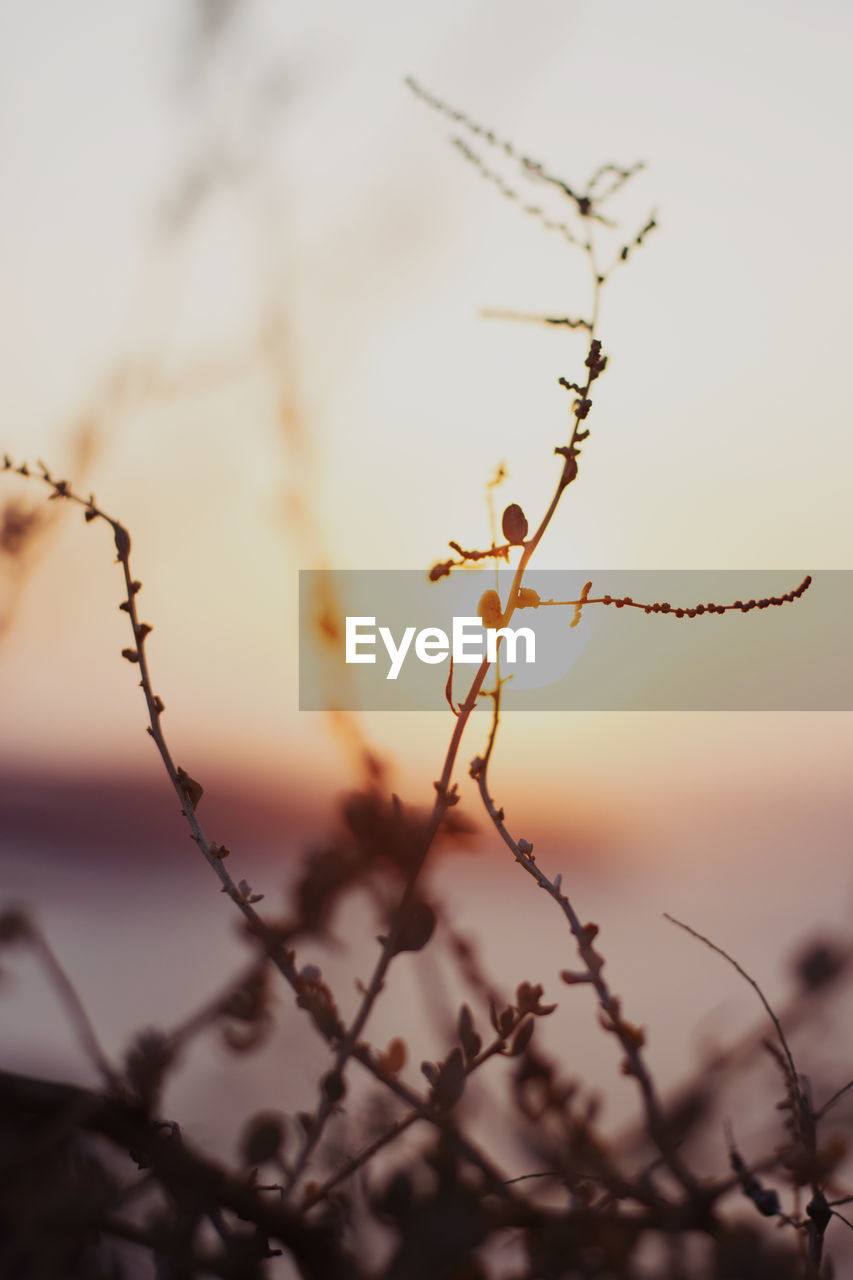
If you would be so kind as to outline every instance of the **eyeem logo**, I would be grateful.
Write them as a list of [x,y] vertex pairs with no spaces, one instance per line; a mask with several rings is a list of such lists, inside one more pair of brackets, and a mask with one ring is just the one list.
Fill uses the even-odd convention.
[[[414,641],[415,658],[425,664],[439,664],[451,656],[454,664],[480,664],[486,657],[491,663],[496,661],[500,639],[505,640],[504,662],[513,665],[518,661],[519,640],[523,641],[524,662],[530,664],[535,663],[535,634],[531,628],[486,628],[479,616],[453,616],[451,636],[439,627],[428,627],[418,630],[413,625],[405,628],[398,644],[389,627],[378,627],[378,635],[390,660],[386,680],[397,680]],[[377,646],[376,616],[347,616],[345,626],[345,660],[347,664],[376,664],[377,652],[366,651]]]
[[[528,571],[521,592],[515,587],[513,569],[468,569],[427,584],[423,570],[302,570],[299,576],[299,707],[306,711],[412,712],[456,710],[480,661],[498,662],[493,674],[513,677],[503,688],[501,711],[768,710],[853,710],[853,571],[814,571],[809,589],[781,608],[761,608],[763,600],[788,597],[804,570],[757,571],[568,569]],[[578,604],[587,582],[594,583],[578,618]]]

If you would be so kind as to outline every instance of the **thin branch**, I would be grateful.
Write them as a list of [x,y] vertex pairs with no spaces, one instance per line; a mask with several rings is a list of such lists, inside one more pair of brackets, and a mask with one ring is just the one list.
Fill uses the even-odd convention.
[[[591,984],[595,987],[606,1028],[619,1039],[625,1054],[624,1070],[636,1079],[642,1096],[649,1130],[671,1172],[686,1190],[695,1195],[697,1188],[694,1178],[681,1161],[667,1132],[660,1100],[640,1052],[644,1034],[622,1018],[619,1001],[614,997],[602,975],[603,960],[591,945],[598,927],[583,924],[568,899],[561,891],[561,876],[552,881],[536,865],[531,842],[513,839],[504,821],[504,812],[495,805],[488,788],[488,767],[494,747],[499,719],[500,684],[490,693],[494,700],[494,713],[485,757],[476,757],[470,768],[470,774],[478,784],[482,801],[496,829],[519,863],[558,904],[568,921]],[[583,425],[591,407],[590,390],[607,363],[596,335],[604,278],[599,269],[594,239],[591,234],[583,246],[589,260],[592,280],[592,298],[589,353],[585,362],[585,378],[582,384],[572,383],[579,395],[573,404],[573,424],[567,445],[557,447],[555,453],[563,457],[563,467],[550,503],[531,538],[524,541],[501,622],[505,627],[522,599],[521,590],[526,569],[553,517],[564,491],[578,476],[579,443],[590,434]]]
[[530,203],[525,203],[523,198],[515,188],[511,186],[494,170],[489,167],[475,151],[459,138],[454,138],[453,144],[461,154],[478,172],[483,178],[494,186],[504,198],[518,205],[522,212],[536,220],[546,231],[558,233],[568,244],[577,245],[581,242],[566,222],[550,218],[540,206]]
[[327,1198],[331,1191],[351,1177],[380,1151],[394,1141],[423,1117],[416,1111],[411,1111],[402,1117],[359,1152],[348,1159],[343,1166],[303,1198],[302,1207],[306,1211]]
[[517,312],[513,310],[490,308],[482,308],[479,313],[482,318],[524,323],[530,323],[555,327],[563,327],[571,329],[584,329],[590,332],[591,324],[583,318],[561,317]]
[[[254,894],[246,881],[235,882],[223,863],[229,850],[206,837],[195,811],[203,793],[201,785],[174,762],[160,726],[165,704],[153,691],[145,646],[151,627],[140,622],[135,601],[142,585],[132,577],[130,562],[131,540],[126,528],[96,505],[94,498],[82,499],[65,480],[55,481],[45,466],[35,475],[25,464],[14,469],[22,476],[42,481],[51,488],[50,498],[66,500],[83,508],[87,522],[101,520],[111,527],[126,589],[122,610],[128,614],[135,643],[134,648],[121,651],[126,660],[140,668],[140,681],[149,715],[149,734],[153,738],[177,796],[192,836],[227,893],[246,919],[251,934],[259,939],[273,964],[298,995],[305,993],[305,983],[296,968],[294,953],[284,946],[275,928],[267,924],[253,906],[264,895]],[[448,1135],[463,1156],[480,1169],[492,1187],[505,1195],[505,1178],[473,1144],[456,1131],[446,1113],[424,1101],[417,1093],[386,1074],[368,1047],[358,1041],[384,983],[406,913],[414,899],[417,879],[447,810],[457,802],[458,794],[450,784],[464,729],[476,703],[490,664],[484,659],[461,707],[439,780],[434,784],[437,795],[403,894],[395,912],[372,977],[351,1026],[345,1031],[334,1018],[328,1022],[312,1016],[312,1024],[336,1051],[331,1076],[340,1078],[348,1058],[352,1057],[419,1114]],[[303,1169],[337,1103],[325,1090],[314,1121],[296,1165],[299,1172]],[[1,469],[13,470],[12,460],[6,456]],[[297,1180],[291,1176],[288,1188]]]
[[753,610],[781,606],[799,599],[811,586],[813,579],[809,573],[801,582],[798,587],[782,595],[720,605],[712,602],[690,606],[673,606],[668,601],[647,603],[635,601],[630,596],[614,597],[607,595],[600,597],[583,596],[577,599],[565,600],[538,600],[533,603],[523,600],[516,605],[518,609],[548,607],[573,607],[577,610],[588,605],[601,605],[639,609],[648,614],[661,614],[677,618],[722,614],[732,611],[747,613]]
[[815,1114],[815,1120],[818,1121],[849,1091],[853,1088],[853,1080],[851,1080],[831,1096]]
[[596,925],[582,923],[570,901],[562,891],[560,875],[551,881],[535,862],[532,845],[527,841],[513,838],[505,824],[503,810],[497,808],[488,790],[486,771],[478,757],[472,764],[471,771],[478,783],[483,803],[497,831],[519,864],[555,901],[565,916],[577,944],[580,957],[584,965],[588,983],[594,987],[605,1020],[604,1027],[618,1038],[625,1055],[623,1072],[634,1077],[637,1081],[643,1101],[649,1132],[669,1169],[684,1188],[694,1195],[698,1192],[697,1184],[677,1153],[666,1126],[663,1109],[651,1076],[641,1054],[644,1037],[643,1031],[623,1019],[620,1001],[612,993],[602,974],[604,960],[592,944],[599,930]]
[[[593,174],[583,192],[576,191],[564,180],[548,172],[542,163],[521,152],[510,141],[501,138],[491,130],[479,124],[465,113],[455,109],[426,90],[410,75],[405,82],[415,95],[432,108],[456,125],[460,125],[479,140],[504,154],[518,165],[523,176],[532,181],[541,181],[556,187],[575,204],[579,217],[586,219],[594,219],[606,225],[613,225],[598,211],[598,206],[613,195],[636,173],[644,167],[642,161],[626,169],[609,163],[599,167]],[[605,192],[594,193],[598,182],[604,175],[612,175],[614,180]],[[454,144],[468,149],[454,138]],[[482,163],[475,157],[478,167]]]
[[94,1026],[72,981],[42,932],[31,920],[27,920],[21,936],[23,942],[28,942],[40,962],[57,994],[82,1048],[109,1088],[115,1091],[119,1086],[119,1076],[101,1045]]
[[727,961],[755,991],[773,1025],[780,1043],[790,1074],[790,1078],[804,1116],[809,1110],[799,1082],[799,1077],[790,1048],[779,1020],[759,985],[733,957],[707,937],[665,911],[664,918],[703,944]]

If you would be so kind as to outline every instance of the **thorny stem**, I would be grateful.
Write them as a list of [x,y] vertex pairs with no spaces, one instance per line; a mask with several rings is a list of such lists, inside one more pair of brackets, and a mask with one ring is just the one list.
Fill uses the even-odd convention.
[[[501,624],[505,626],[515,611],[518,594],[528,564],[546,531],[556,511],[564,491],[576,476],[577,470],[575,455],[582,419],[575,414],[573,427],[564,459],[563,469],[550,503],[534,534],[525,544],[514,575],[507,605]],[[599,273],[593,237],[591,227],[585,249],[589,257],[593,280],[592,310],[589,325],[590,343],[594,342],[597,336],[601,291],[604,279]],[[587,400],[593,382],[598,372],[590,367],[579,399]]]
[[[622,1020],[618,1004],[601,972],[602,962],[593,948],[589,929],[585,928],[566,895],[561,892],[559,881],[552,882],[535,863],[530,851],[525,852],[508,831],[502,811],[495,806],[488,788],[488,767],[496,739],[500,708],[500,686],[499,682],[492,694],[494,706],[491,728],[485,757],[474,761],[470,770],[478,785],[483,804],[498,832],[519,863],[556,902],[565,915],[576,941],[589,981],[595,988],[599,1004],[610,1028],[619,1039],[625,1054],[626,1069],[637,1081],[642,1097],[650,1133],[670,1170],[684,1188],[694,1196],[698,1190],[695,1180],[678,1155],[669,1136],[655,1086],[642,1058],[634,1029]],[[556,511],[564,490],[578,474],[575,453],[583,419],[576,413],[561,475],[549,505],[534,534],[525,544],[514,575],[501,625],[506,626],[514,611],[525,572]],[[597,337],[601,293],[605,278],[599,271],[591,225],[584,249],[589,258],[593,282],[592,311],[589,325],[590,343]],[[579,400],[586,401],[598,371],[589,366],[585,383],[579,391]]]
[[[271,945],[275,941],[272,932],[254,909],[249,899],[252,895],[237,885],[224,864],[223,857],[216,851],[221,848],[207,838],[196,815],[195,806],[201,794],[200,786],[194,800],[187,786],[198,786],[174,761],[162,731],[161,722],[164,706],[153,690],[146,650],[146,642],[149,628],[140,622],[136,600],[141,584],[133,578],[130,562],[131,538],[123,525],[100,508],[91,496],[86,500],[73,492],[66,481],[55,481],[46,468],[34,475],[24,464],[14,469],[18,474],[41,480],[53,490],[51,497],[72,502],[85,510],[87,520],[100,519],[111,527],[125,583],[125,598],[121,607],[129,616],[135,647],[123,654],[139,667],[140,679],[149,719],[148,732],[154,741],[180,804],[194,841],[220,881],[222,888],[244,915],[253,934]],[[276,945],[269,954],[288,981],[294,981],[297,975],[291,959],[287,961],[282,948]],[[11,459],[5,455],[2,470],[13,470]]]
[[[478,669],[465,700],[459,708],[439,781],[435,784],[437,795],[425,832],[421,849],[410,873],[405,890],[356,1017],[337,1051],[332,1073],[340,1075],[347,1058],[351,1055],[382,987],[393,956],[396,930],[413,896],[416,883],[444,814],[457,797],[448,790],[464,732],[491,664],[485,659]],[[582,418],[576,414],[569,442],[564,454],[564,466],[551,501],[532,538],[526,542],[514,578],[502,624],[506,624],[514,611],[519,588],[528,564],[552,519],[564,490],[577,474],[575,458]],[[298,1157],[285,1184],[285,1194],[289,1193],[304,1170],[335,1104],[324,1094]],[[645,1097],[649,1116],[663,1153],[666,1147],[664,1128],[658,1103],[648,1074],[641,1063],[637,1074]],[[591,230],[584,247],[589,258],[593,277],[592,315],[586,326],[593,341],[597,330],[601,290],[604,280],[599,271]],[[616,1009],[612,997],[599,975],[601,1005],[609,1015]],[[495,710],[487,753],[487,761],[494,746],[500,693],[500,682],[494,694]],[[598,371],[589,366],[585,385],[580,391],[580,399],[585,401]],[[668,1158],[678,1167],[680,1180],[686,1185],[693,1185],[671,1150]],[[578,938],[582,933],[580,922],[575,917]],[[481,792],[485,786],[485,768],[481,780]]]
[[755,610],[790,603],[799,598],[808,590],[812,583],[812,575],[806,575],[798,586],[782,596],[768,597],[757,600],[742,601],[721,605],[712,602],[690,606],[673,606],[667,602],[646,603],[635,601],[630,597],[594,597],[586,596],[572,600],[539,600],[535,605],[517,604],[518,609],[566,606],[572,606],[577,610],[590,605],[603,605],[639,609],[647,613],[658,613],[675,618],[690,617],[705,614],[721,614],[732,611],[747,613]]
[[[699,1187],[677,1152],[666,1127],[661,1102],[640,1051],[643,1036],[622,1019],[619,1003],[602,974],[603,961],[592,946],[594,931],[583,925],[567,896],[562,893],[560,876],[552,882],[535,863],[529,843],[514,840],[488,790],[488,771],[499,725],[502,682],[499,675],[490,694],[493,700],[492,720],[484,757],[475,759],[470,772],[477,782],[484,806],[499,834],[522,867],[554,898],[566,917],[585,966],[583,977],[594,986],[607,1029],[617,1036],[625,1053],[624,1069],[637,1080],[650,1133],[672,1175],[696,1199]],[[460,113],[451,111],[410,80],[410,87],[430,105],[521,162],[528,175],[559,187],[576,205],[581,217],[586,219],[587,237],[583,247],[589,259],[593,279],[592,312],[589,322],[545,317],[545,322],[589,329],[591,355],[596,342],[602,287],[617,264],[626,260],[633,245],[639,245],[656,224],[654,214],[630,244],[626,246],[603,275],[598,265],[591,219],[598,215],[593,202],[593,189],[606,172],[615,175],[608,194],[622,185],[633,172],[607,165],[596,173],[582,197],[536,162],[520,156],[510,144],[504,143]],[[601,370],[588,361],[585,385],[564,383],[568,389],[576,391],[586,412],[576,412],[568,447],[558,451],[564,455],[563,471],[549,505],[532,537],[524,543],[499,626],[505,627],[518,606],[519,592],[527,566],[554,516],[565,488],[577,477],[577,444],[589,433],[580,427],[587,417],[590,388]],[[669,605],[638,604],[629,598],[614,600],[607,596],[588,600],[588,586],[581,601],[571,601],[577,608],[587,603],[613,604],[672,614],[679,617],[739,609],[743,612],[797,598],[811,583],[807,577],[798,589],[784,598],[722,606],[671,609]],[[472,151],[457,141],[457,145],[471,162],[507,196],[516,200],[518,195],[484,165]],[[435,574],[440,577],[453,566],[451,562],[436,567]],[[525,208],[526,212],[542,217],[540,209]],[[478,554],[463,553],[463,560],[479,558]],[[502,549],[492,547],[491,555],[501,554]]]
[[[52,491],[51,498],[67,500],[85,509],[87,520],[101,519],[111,527],[126,589],[122,610],[128,613],[136,647],[123,655],[138,666],[149,718],[148,731],[158,749],[193,838],[220,881],[223,889],[245,917],[251,934],[260,940],[269,959],[297,994],[303,988],[292,952],[285,948],[275,930],[266,923],[252,905],[262,895],[253,895],[245,882],[237,884],[224,865],[220,846],[208,839],[195,812],[202,788],[175,764],[160,725],[164,706],[153,690],[145,648],[149,627],[140,622],[135,600],[141,585],[132,576],[130,561],[131,538],[124,526],[96,505],[93,496],[83,500],[64,480],[55,481],[45,466],[33,474],[25,464],[14,469],[11,459],[5,455],[0,469],[43,481]],[[494,1192],[507,1199],[505,1179],[480,1150],[456,1129],[448,1113],[427,1103],[414,1091],[384,1071],[367,1046],[357,1041],[383,984],[384,975],[393,956],[393,945],[401,915],[413,897],[415,882],[446,810],[456,801],[448,786],[462,736],[462,727],[473,709],[489,664],[484,662],[472,686],[449,747],[421,852],[412,872],[371,981],[352,1026],[342,1037],[311,1022],[336,1051],[334,1071],[340,1072],[351,1056],[416,1113],[446,1134],[465,1158],[479,1169]],[[325,1094],[314,1123],[321,1128],[335,1107]],[[315,1137],[308,1154],[317,1143]]]
[[649,1131],[669,1169],[685,1189],[695,1195],[698,1190],[697,1183],[678,1155],[669,1135],[658,1095],[631,1028],[622,1019],[619,1005],[602,974],[602,960],[593,947],[590,928],[584,926],[567,896],[561,890],[559,880],[551,881],[538,866],[531,852],[525,852],[520,843],[510,833],[505,823],[502,810],[497,809],[489,792],[485,766],[477,768],[476,776],[482,801],[497,831],[519,864],[555,901],[562,911],[576,940],[587,980],[595,989],[601,1009],[608,1021],[608,1027],[618,1038],[625,1054],[625,1071],[636,1079],[642,1096]]
[[[384,980],[393,958],[400,925],[413,899],[417,881],[445,813],[456,801],[455,789],[451,791],[450,782],[465,726],[475,706],[490,665],[484,658],[475,676],[465,701],[460,708],[445,758],[440,778],[435,784],[437,794],[424,833],[420,850],[411,868],[403,894],[392,918],[391,924],[355,1018],[337,1049],[331,1074],[340,1076],[347,1060],[351,1056],[384,984]],[[302,1149],[284,1185],[285,1196],[289,1193],[304,1170],[336,1105],[328,1096],[324,1094],[313,1119],[312,1125],[304,1140]]]
[[[490,666],[488,659],[484,659],[473,680],[466,698],[459,708],[439,781],[435,784],[437,794],[420,851],[413,865],[403,894],[355,1019],[336,1053],[333,1074],[339,1075],[365,1025],[384,983],[385,976],[393,958],[397,930],[413,897],[417,881],[445,812],[457,797],[449,788],[462,737]],[[564,456],[563,469],[550,503],[533,536],[524,545],[501,624],[505,626],[512,615],[526,568],[549,525],[558,506],[563,492],[577,474],[577,443],[588,434],[581,426],[586,414],[575,413],[573,427],[567,447],[559,450]],[[587,221],[587,239],[582,246],[589,259],[593,280],[592,312],[587,325],[592,343],[596,338],[602,285],[606,282],[598,265],[591,223],[594,211],[588,196],[579,197],[564,184],[559,183],[566,194],[575,201],[581,214]],[[325,1094],[321,1099],[311,1128],[304,1141],[302,1150],[285,1184],[285,1195],[289,1193],[304,1170],[335,1104]],[[589,361],[586,382],[578,397],[586,402],[591,387],[600,370]],[[558,182],[534,163],[522,158],[522,163],[529,172],[549,182]],[[464,144],[457,143],[461,150],[487,177],[494,178]],[[444,108],[409,79],[409,86],[430,105]],[[515,199],[515,193],[499,180],[498,185],[505,194]],[[563,225],[554,224],[553,229],[563,231],[573,243],[574,238]],[[458,117],[475,132],[482,132],[466,119]],[[646,1091],[651,1090],[651,1083],[646,1074]],[[490,739],[489,752],[494,744],[494,731]],[[527,209],[532,213],[541,216],[539,209]],[[663,1127],[659,1124],[658,1129],[663,1140]],[[514,155],[507,143],[503,148]]]
[[[480,665],[457,715],[439,780],[435,784],[437,795],[426,827],[421,849],[414,863],[383,947],[355,1018],[336,1055],[332,1074],[340,1073],[366,1023],[375,1002],[384,984],[384,979],[393,958],[399,924],[412,900],[417,881],[445,813],[457,799],[455,788],[451,793],[450,784],[464,730],[475,707],[491,664],[485,658]],[[574,454],[582,419],[576,415],[562,473],[549,506],[532,538],[526,543],[514,576],[509,602],[501,623],[505,625],[514,611],[518,590],[528,563],[552,519],[564,490],[576,473]],[[285,1195],[289,1192],[303,1171],[329,1117],[335,1105],[325,1095],[319,1105],[311,1130],[306,1136],[302,1151],[285,1185]],[[589,327],[591,339],[595,338],[602,280],[598,270],[591,232],[585,247],[590,259],[594,281],[592,314]],[[590,367],[580,399],[586,399],[597,371]]]

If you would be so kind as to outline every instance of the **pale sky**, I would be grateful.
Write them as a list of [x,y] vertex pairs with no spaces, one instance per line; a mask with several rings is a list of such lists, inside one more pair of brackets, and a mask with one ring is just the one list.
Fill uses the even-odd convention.
[[[577,377],[586,350],[566,333],[481,320],[482,306],[567,315],[586,307],[586,276],[574,251],[503,200],[447,144],[452,128],[405,90],[407,74],[578,185],[603,161],[648,163],[617,208],[630,236],[655,208],[661,226],[605,290],[601,334],[611,362],[597,394],[581,468],[536,562],[621,568],[850,568],[853,449],[848,351],[853,287],[849,234],[852,11],[843,3],[723,3],[434,0],[433,4],[247,1],[209,44],[199,43],[192,7],[156,0],[57,5],[19,0],[0,12],[0,448],[67,469],[71,427],[104,408],[104,385],[116,368],[155,368],[158,393],[117,402],[106,417],[93,467],[79,482],[131,528],[147,618],[156,628],[148,647],[178,757],[217,764],[260,762],[268,773],[336,782],[341,767],[323,718],[296,712],[295,579],[299,567],[418,568],[443,557],[449,537],[471,546],[489,541],[483,486],[500,461],[510,469],[505,498],[541,513],[556,479],[552,447],[566,436],[567,401],[557,376]],[[30,583],[0,665],[0,757],[150,763],[138,688],[117,652],[126,642],[108,536],[69,516]],[[682,779],[837,776],[852,743],[849,715],[802,717],[520,717],[507,724],[498,765],[509,792],[551,794],[570,761],[589,788],[642,786],[674,769]],[[370,717],[367,730],[414,787],[436,775],[450,725],[441,716]],[[299,429],[285,436],[281,413],[297,411]]]

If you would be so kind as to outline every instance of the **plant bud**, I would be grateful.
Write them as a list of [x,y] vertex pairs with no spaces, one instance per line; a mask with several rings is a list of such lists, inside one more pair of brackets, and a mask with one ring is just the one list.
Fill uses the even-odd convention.
[[502,618],[502,609],[499,595],[493,588],[483,593],[478,606],[478,614],[486,629],[500,629]]
[[519,504],[511,504],[505,509],[502,519],[502,530],[505,538],[510,545],[522,545],[528,533],[528,522]]
[[275,1160],[279,1157],[285,1138],[285,1132],[281,1117],[274,1112],[260,1112],[251,1118],[244,1129],[241,1140],[241,1152],[244,1163],[250,1166],[256,1166]]

